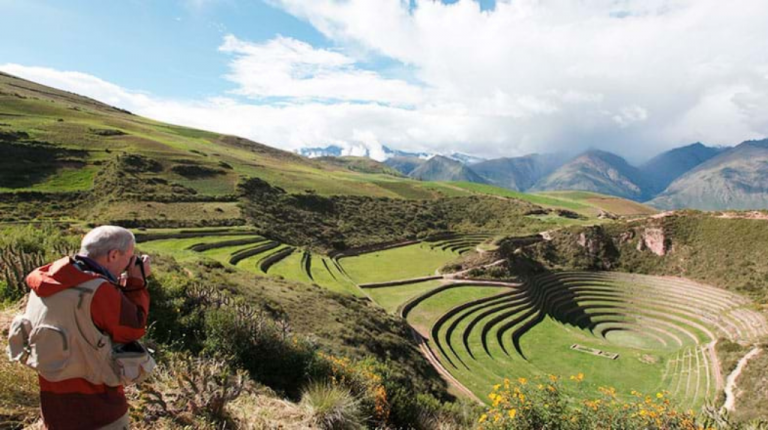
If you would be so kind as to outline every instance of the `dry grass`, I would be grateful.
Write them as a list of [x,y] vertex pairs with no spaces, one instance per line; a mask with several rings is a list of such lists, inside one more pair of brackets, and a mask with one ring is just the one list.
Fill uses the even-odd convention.
[[322,428],[316,425],[311,413],[298,405],[267,394],[246,394],[229,404],[226,409],[229,416],[236,428],[246,430],[293,430]]
[[37,375],[34,371],[18,363],[11,363],[5,354],[9,325],[15,315],[24,309],[18,304],[0,310],[0,353],[0,428],[16,428],[34,423],[39,418],[39,392]]

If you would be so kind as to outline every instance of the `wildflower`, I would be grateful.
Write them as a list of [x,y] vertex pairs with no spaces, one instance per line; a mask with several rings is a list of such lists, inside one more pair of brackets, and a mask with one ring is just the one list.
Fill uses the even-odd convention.
[[664,395],[660,392],[659,391],[656,395],[657,398],[660,399],[664,397]]
[[517,413],[517,410],[513,408],[508,411],[508,414],[511,419],[514,419]]
[[478,422],[481,423],[485,422],[487,420],[487,416],[486,414],[482,414],[479,419]]
[[518,382],[522,385],[528,384],[527,383],[527,379],[523,377],[519,377],[521,378],[518,378]]
[[550,374],[549,377],[550,381],[555,382],[557,382],[558,378],[556,375]]

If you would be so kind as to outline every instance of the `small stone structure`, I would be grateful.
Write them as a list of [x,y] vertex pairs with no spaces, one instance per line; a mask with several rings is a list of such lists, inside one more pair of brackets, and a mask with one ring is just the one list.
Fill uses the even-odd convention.
[[612,360],[615,360],[619,358],[619,354],[605,351],[585,346],[577,344],[572,344],[571,349],[582,352],[602,357],[608,358]]

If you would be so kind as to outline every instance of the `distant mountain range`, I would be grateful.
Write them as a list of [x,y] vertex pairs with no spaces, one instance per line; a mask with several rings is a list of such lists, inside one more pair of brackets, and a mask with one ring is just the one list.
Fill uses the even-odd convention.
[[[618,155],[606,151],[590,150],[573,157],[557,154],[534,154],[518,157],[485,160],[465,154],[455,153],[443,155],[398,151],[385,147],[388,156],[382,163],[412,178],[427,181],[463,181],[490,184],[518,191],[532,192],[570,190],[583,190],[618,196],[649,204],[661,209],[692,208],[706,210],[741,209],[768,209],[768,139],[759,141],[748,141],[733,147],[709,147],[699,142],[663,152],[640,166],[634,166]],[[318,147],[301,153],[317,152]],[[323,151],[334,151],[331,146]]]
[[485,179],[473,171],[470,167],[459,161],[441,155],[437,155],[425,161],[407,174],[414,179],[434,181],[461,181],[481,183],[488,183]]

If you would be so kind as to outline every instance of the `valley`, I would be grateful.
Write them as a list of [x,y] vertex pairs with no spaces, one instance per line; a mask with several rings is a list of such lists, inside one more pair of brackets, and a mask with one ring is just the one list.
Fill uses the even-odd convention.
[[[202,369],[223,367],[260,387],[240,400],[298,414],[305,394],[316,380],[328,380],[359,398],[367,427],[465,428],[493,410],[498,387],[516,380],[559,392],[569,408],[580,411],[608,391],[619,404],[643,404],[645,395],[670,402],[674,417],[701,420],[706,407],[724,405],[727,376],[739,365],[738,385],[752,390],[748,395],[730,389],[728,400],[737,419],[767,419],[759,406],[765,399],[764,353],[737,365],[750,351],[765,349],[768,338],[768,266],[758,251],[768,244],[768,224],[760,212],[663,212],[642,203],[668,182],[668,191],[717,162],[720,152],[702,150],[693,172],[674,171],[647,188],[640,170],[605,153],[591,152],[564,169],[565,161],[533,156],[510,164],[526,166],[519,177],[504,175],[483,181],[457,160],[434,158],[414,168],[423,180],[413,179],[394,165],[356,157],[308,158],[241,138],[156,122],[81,96],[0,74],[0,297],[3,319],[19,310],[26,292],[23,275],[48,260],[76,252],[81,234],[100,223],[125,226],[135,233],[138,251],[152,255],[157,274],[149,286],[153,298],[148,337],[169,376],[130,393],[143,412],[158,406],[151,396],[172,396],[181,389],[162,385],[206,375],[183,366],[198,358]],[[18,427],[34,422],[36,411],[18,399],[33,397],[35,381],[2,358],[0,368],[15,382],[0,391],[0,417]],[[149,429],[170,415],[177,425],[188,418],[163,410],[142,424]],[[763,144],[750,143],[749,155],[758,161]],[[188,425],[205,427],[223,418],[203,418]],[[217,380],[207,385],[218,390],[232,381]],[[573,181],[604,186],[571,187]],[[623,165],[619,176],[602,174]],[[541,177],[534,181],[521,175],[526,171]],[[405,163],[402,154],[390,160]]]

